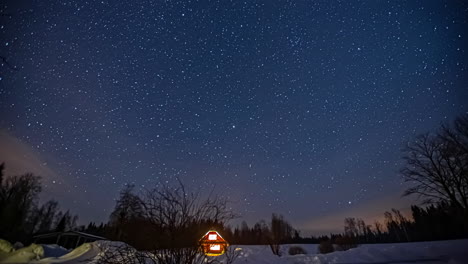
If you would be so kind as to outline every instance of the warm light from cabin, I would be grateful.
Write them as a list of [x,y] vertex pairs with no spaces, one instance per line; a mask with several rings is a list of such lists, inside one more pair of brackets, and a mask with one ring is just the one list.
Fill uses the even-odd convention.
[[218,251],[221,250],[221,246],[218,244],[214,244],[216,245],[210,245],[210,250]]
[[208,239],[211,240],[217,240],[217,235],[215,234],[209,234]]

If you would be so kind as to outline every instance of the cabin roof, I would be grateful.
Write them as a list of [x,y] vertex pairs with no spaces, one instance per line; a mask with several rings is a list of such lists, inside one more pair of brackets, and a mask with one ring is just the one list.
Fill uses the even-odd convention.
[[220,240],[225,241],[226,241],[218,232],[214,230],[211,230],[207,232],[201,239],[202,240],[208,240],[208,235],[211,233],[216,233],[217,235],[218,237],[219,235]]

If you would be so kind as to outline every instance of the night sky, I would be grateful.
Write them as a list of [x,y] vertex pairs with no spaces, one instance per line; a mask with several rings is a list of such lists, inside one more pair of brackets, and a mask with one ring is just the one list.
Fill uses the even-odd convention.
[[28,1],[8,0],[0,2],[0,55],[9,61],[0,65],[0,160],[5,161],[7,175],[32,171],[43,176],[43,199],[56,198],[63,209],[70,209],[80,216],[80,223],[106,221],[122,186],[128,183],[135,184],[137,191],[162,183],[174,184],[179,177],[190,189],[215,190],[233,201],[232,207],[250,224],[269,217],[274,212],[283,214],[294,226],[307,234],[342,230],[343,217],[350,216],[372,218],[393,207],[404,210],[413,200],[399,198],[405,186],[398,174],[404,143],[420,133],[435,130],[441,123],[453,120],[457,115],[468,112],[468,58],[467,1],[203,1]]

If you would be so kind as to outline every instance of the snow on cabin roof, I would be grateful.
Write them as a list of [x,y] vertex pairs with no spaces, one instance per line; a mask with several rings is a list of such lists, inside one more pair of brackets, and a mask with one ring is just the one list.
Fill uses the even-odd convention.
[[222,241],[227,241],[219,234],[220,233],[214,230],[211,230],[207,232],[201,239],[202,240],[207,239],[208,235],[211,233],[216,233]]

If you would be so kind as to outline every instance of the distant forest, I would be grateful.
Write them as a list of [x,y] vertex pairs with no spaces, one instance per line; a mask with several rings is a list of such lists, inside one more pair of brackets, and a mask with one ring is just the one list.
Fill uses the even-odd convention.
[[[377,221],[370,225],[360,218],[344,218],[344,233],[332,234],[324,236],[301,236],[300,232],[292,227],[281,215],[273,214],[271,221],[260,221],[249,227],[246,222],[242,222],[240,226],[234,228],[217,223],[206,223],[206,228],[199,231],[200,234],[211,228],[218,230],[223,237],[232,244],[247,245],[269,245],[272,231],[272,222],[279,219],[286,228],[280,242],[282,244],[317,244],[327,239],[334,243],[341,238],[351,238],[352,244],[393,243],[457,239],[468,238],[468,222],[466,216],[456,207],[441,201],[441,203],[424,206],[411,206],[412,219],[404,217],[399,210],[393,209],[384,213],[385,219],[383,223]],[[85,232],[118,240],[124,241],[135,247],[140,247],[140,243],[145,244],[144,240],[139,242],[139,231],[150,230],[143,222],[130,220],[123,224],[101,223],[97,225],[91,222],[86,226],[81,226],[79,230]],[[121,234],[120,240],[117,234]]]
[[468,115],[463,115],[450,124],[444,124],[436,132],[420,135],[406,145],[402,152],[405,163],[399,174],[408,182],[408,188],[404,195],[418,195],[425,204],[411,207],[411,218],[407,218],[398,210],[392,209],[384,213],[384,223],[376,222],[369,225],[359,218],[346,218],[343,222],[344,226],[343,233],[317,237],[304,237],[281,215],[273,214],[269,221],[260,221],[249,227],[245,222],[236,227],[230,227],[227,223],[236,216],[229,208],[227,200],[220,196],[203,197],[200,193],[188,191],[180,180],[175,186],[160,185],[140,194],[135,194],[132,186],[126,186],[121,192],[107,223],[92,223],[82,226],[76,224],[78,217],[70,212],[60,210],[58,202],[51,200],[40,205],[38,196],[42,189],[39,175],[28,174],[6,177],[3,173],[6,164],[0,164],[0,238],[13,242],[20,241],[24,244],[31,243],[33,235],[55,231],[77,230],[119,241],[123,241],[140,250],[158,250],[195,247],[200,237],[210,229],[216,229],[231,244],[268,244],[279,255],[279,244],[292,243],[318,243],[326,241],[348,247],[364,243],[389,243],[468,238]]

